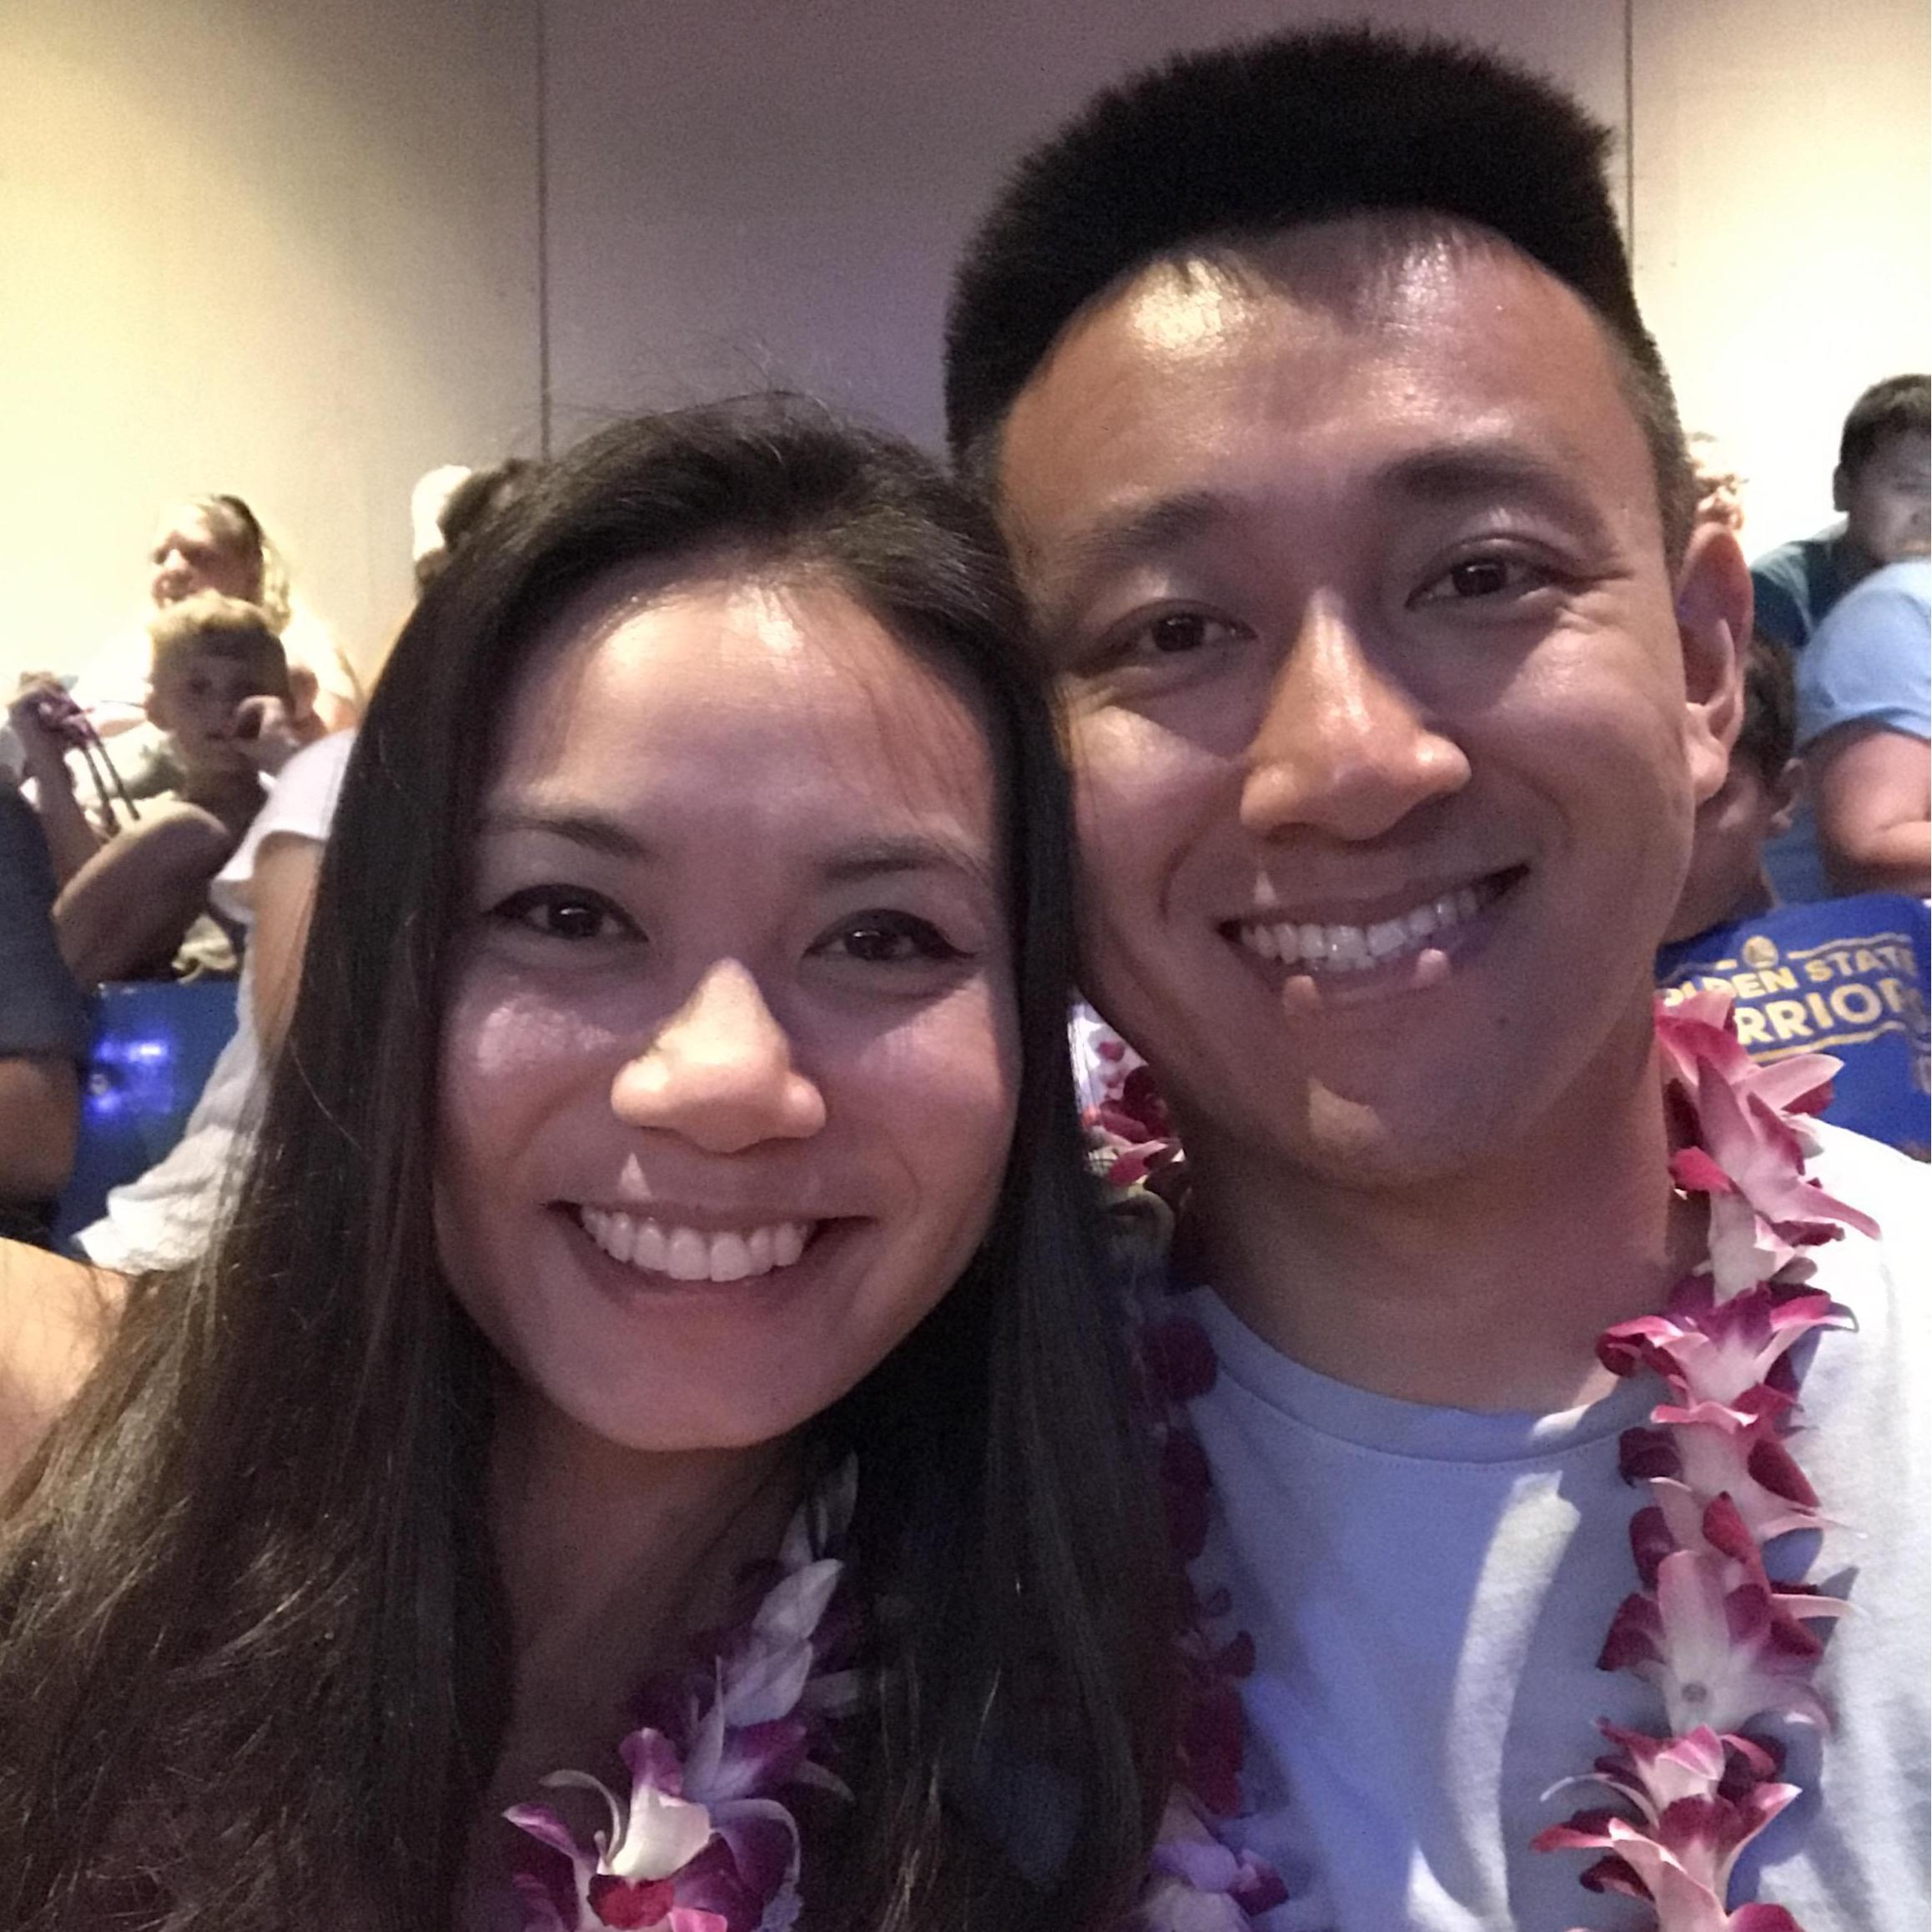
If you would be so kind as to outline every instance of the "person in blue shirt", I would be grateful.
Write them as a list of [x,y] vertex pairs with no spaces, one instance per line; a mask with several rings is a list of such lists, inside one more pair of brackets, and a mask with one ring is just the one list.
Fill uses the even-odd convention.
[[1844,421],[1833,482],[1834,506],[1842,520],[1812,536],[1781,545],[1758,559],[1752,566],[1758,633],[1796,652],[1804,648],[1830,609],[1867,576],[1886,565],[1927,554],[1932,518],[1932,377],[1909,373],[1875,382],[1859,397]]
[[1896,563],[1870,576],[1832,611],[1804,656],[1799,672],[1798,732],[1825,872],[1836,893],[1895,890],[1922,898],[1932,884],[1932,825],[1928,799],[1932,786],[1932,562],[1923,558]]
[[1754,1059],[1770,1061],[1809,1051],[1828,1051],[1843,1062],[1824,1119],[1928,1158],[1928,1001],[1932,918],[1923,898],[1883,890],[1797,904],[1779,904],[1763,863],[1765,841],[1788,826],[1797,793],[1798,697],[1788,653],[1757,639],[1746,667],[1746,712],[1724,785],[1698,809],[1686,888],[1658,961],[1658,984],[1669,1003],[1703,989],[1721,989],[1733,995],[1741,1042]]

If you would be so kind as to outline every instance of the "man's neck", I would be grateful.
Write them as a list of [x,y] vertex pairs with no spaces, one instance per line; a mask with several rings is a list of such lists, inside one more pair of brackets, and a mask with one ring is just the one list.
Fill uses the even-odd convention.
[[1209,1135],[1190,1142],[1192,1197],[1210,1278],[1224,1301],[1263,1339],[1307,1368],[1366,1390],[1415,1402],[1479,1410],[1552,1412],[1583,1405],[1606,1393],[1613,1380],[1595,1360],[1595,1341],[1607,1326],[1656,1309],[1701,1255],[1702,1217],[1671,1188],[1661,1088],[1653,1065],[1639,1089],[1567,1112],[1479,1169],[1411,1185],[1356,1188],[1309,1174],[1274,1152],[1227,1149]]
[[1841,530],[1834,542],[1833,562],[1839,597],[1843,596],[1881,567],[1879,560],[1873,556],[1845,530]]

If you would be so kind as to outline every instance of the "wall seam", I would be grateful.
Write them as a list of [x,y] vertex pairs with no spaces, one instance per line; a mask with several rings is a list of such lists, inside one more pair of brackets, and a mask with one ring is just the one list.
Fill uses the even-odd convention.
[[536,147],[537,324],[541,455],[546,462],[552,455],[552,418],[548,149],[548,31],[549,0],[536,0]]

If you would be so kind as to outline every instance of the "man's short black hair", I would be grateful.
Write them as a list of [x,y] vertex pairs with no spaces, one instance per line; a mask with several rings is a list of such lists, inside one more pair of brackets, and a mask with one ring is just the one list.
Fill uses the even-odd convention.
[[1932,376],[1922,374],[1906,374],[1884,379],[1870,385],[1859,395],[1845,419],[1841,435],[1839,464],[1848,477],[1854,475],[1884,440],[1897,434],[1914,434],[1922,439],[1932,434]]
[[1074,313],[1132,272],[1154,261],[1366,212],[1428,213],[1496,232],[1576,292],[1600,319],[1628,362],[1633,405],[1653,452],[1668,548],[1675,557],[1688,534],[1695,497],[1674,403],[1658,350],[1642,322],[1603,170],[1612,135],[1557,87],[1485,53],[1445,41],[1406,39],[1358,27],[1282,35],[1180,56],[1098,96],[1076,118],[1020,162],[969,248],[955,280],[946,336],[946,405],[950,447],[962,467],[989,479],[999,430],[1011,405]]

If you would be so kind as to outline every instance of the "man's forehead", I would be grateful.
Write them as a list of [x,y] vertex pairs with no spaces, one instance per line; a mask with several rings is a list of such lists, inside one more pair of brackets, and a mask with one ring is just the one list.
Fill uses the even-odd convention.
[[1270,232],[1200,239],[1143,264],[1117,281],[1112,292],[1165,290],[1170,298],[1184,288],[1255,299],[1275,295],[1357,326],[1371,326],[1413,304],[1418,292],[1441,286],[1467,269],[1504,263],[1520,268],[1534,283],[1565,285],[1501,234],[1475,223],[1424,209],[1350,214]]
[[1002,436],[999,480],[1009,508],[1029,508],[1042,488],[1079,491],[1078,446],[1189,444],[1195,420],[1170,406],[1185,392],[1205,402],[1238,385],[1244,407],[1281,418],[1325,419],[1341,428],[1402,409],[1533,406],[1548,418],[1587,423],[1608,405],[1642,436],[1618,350],[1599,319],[1570,289],[1501,239],[1464,224],[1379,216],[1309,225],[1279,235],[1214,244],[1147,264],[1075,316],[1016,400]]

